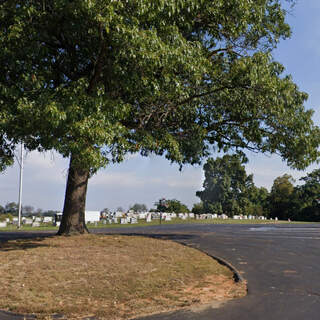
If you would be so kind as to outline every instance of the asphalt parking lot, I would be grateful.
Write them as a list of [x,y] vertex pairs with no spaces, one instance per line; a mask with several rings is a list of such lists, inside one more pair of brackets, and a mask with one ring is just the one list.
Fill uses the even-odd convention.
[[209,309],[200,313],[182,312],[145,317],[144,320],[180,320],[189,319],[206,320],[210,319],[229,320],[246,320],[250,319],[259,320],[281,320],[287,319],[294,320],[318,320],[320,316],[320,224],[300,225],[210,225],[169,226],[139,230],[127,230],[125,232],[142,234],[175,240],[200,249],[212,255],[218,256],[230,262],[248,282],[248,295],[241,299],[232,301],[217,309]]
[[[319,320],[320,314],[320,224],[301,224],[299,225],[173,225],[105,230],[98,230],[94,232],[109,233],[136,234],[173,240],[202,250],[211,255],[220,257],[231,263],[248,282],[248,295],[244,298],[227,303],[218,309],[209,309],[195,313],[186,311],[150,316],[142,319],[147,320],[207,320],[211,319],[226,320],[246,320],[250,319],[259,320]],[[0,232],[0,241],[21,237],[39,236],[39,233],[8,233]],[[0,320],[23,319],[18,316],[9,315],[0,313]]]

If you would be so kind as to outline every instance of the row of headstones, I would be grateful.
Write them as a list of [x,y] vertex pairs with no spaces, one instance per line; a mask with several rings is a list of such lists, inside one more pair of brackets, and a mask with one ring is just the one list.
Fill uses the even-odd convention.
[[[268,218],[264,216],[254,216],[250,215],[248,216],[244,215],[238,216],[235,215],[233,218],[233,219],[244,220],[268,220]],[[276,221],[278,221],[278,219],[276,216],[274,219]],[[270,220],[274,220],[272,219],[274,218],[270,218]]]
[[[120,218],[120,224],[133,224],[138,223],[138,220],[135,218],[131,218],[128,217],[124,218]],[[102,222],[104,224],[118,224],[119,222],[119,218],[106,218],[108,219],[103,219]]]
[[[145,219],[147,223],[151,222],[153,220],[162,218],[165,221],[171,221],[172,219],[177,217],[183,220],[190,218],[203,219],[229,219],[228,215],[222,214],[223,215],[213,214],[208,214],[194,215],[194,213],[181,213],[177,214],[173,213],[149,213],[143,216],[133,217],[124,217],[120,218],[120,224],[133,224],[138,222],[138,218],[141,219]],[[234,216],[233,219],[248,219],[250,220],[255,219],[266,220],[266,217],[259,217],[248,215],[250,216]],[[109,219],[103,220],[103,224],[115,224],[119,223],[118,218]],[[275,220],[279,220],[276,217]]]
[[[206,214],[196,215],[196,216],[192,213],[179,213],[178,215],[174,213],[149,213],[142,218],[148,223],[155,219],[160,219],[160,215],[164,221],[170,221],[178,216],[180,219],[185,220],[189,218],[204,219],[228,219],[229,217],[224,214],[220,215],[214,214]],[[22,221],[23,224],[32,226],[33,227],[40,227],[40,221],[47,222],[52,222],[52,217],[46,217],[45,216],[43,220],[37,216],[35,219],[27,218],[23,218]],[[138,217],[124,217],[120,219],[120,224],[134,224],[138,223]],[[262,216],[263,217],[258,217],[249,215],[239,216],[235,215],[232,219],[239,219],[250,220],[254,219],[267,220],[267,218]],[[105,224],[119,224],[119,218],[109,218],[101,221]],[[0,229],[8,226],[9,221],[0,222]],[[14,217],[13,220],[13,224],[18,225],[18,218]],[[278,221],[277,217],[273,220]]]
[[161,214],[162,219],[168,216],[172,218],[178,218],[176,217],[183,218],[193,218],[195,217],[194,213],[177,213],[179,214],[173,213],[169,213],[151,212],[135,213],[131,212],[127,213],[120,212],[116,212],[114,213],[110,213],[105,215],[104,217],[107,221],[108,219],[121,218],[125,218],[125,217],[141,219],[146,219],[151,215],[153,219],[159,219]]
[[[41,225],[41,223],[39,222],[35,222],[35,221],[31,223],[24,223],[22,224],[29,225],[32,227],[40,227]],[[8,226],[10,224],[6,221],[2,221],[4,222],[0,222],[0,228],[4,228]],[[11,224],[15,225],[18,225],[18,222],[15,221]]]
[[[225,214],[217,215],[219,214],[202,214],[196,216],[196,219],[230,219],[230,217]],[[263,216],[243,215],[234,215],[233,218],[235,220],[268,220],[267,218]],[[274,220],[277,221],[279,221],[278,220],[277,216]],[[270,220],[272,220],[274,219],[270,218]]]
[[110,224],[119,223],[119,218],[121,224],[132,223],[137,223],[139,219],[140,220],[145,220],[146,222],[150,222],[153,220],[162,219],[165,221],[170,221],[175,218],[179,218],[185,220],[189,218],[195,218],[195,217],[194,213],[178,213],[180,214],[172,213],[165,213],[155,212],[149,213],[151,212],[147,212],[146,213],[142,213],[134,214],[136,213],[124,214],[123,212],[121,216],[117,215],[109,215],[102,219],[102,223],[105,224]]
[[[52,223],[53,219],[52,217],[46,216],[44,217],[37,217],[27,218],[23,217],[21,220],[22,224],[27,225],[29,225],[33,227],[40,227],[41,223]],[[12,221],[8,218],[7,217],[5,221],[0,222],[0,228],[3,228],[8,226],[9,224],[18,225],[18,217],[13,217]]]
[[[238,220],[268,220],[268,218],[264,216],[260,216],[248,215],[249,216],[245,215],[235,215],[234,214],[233,219]],[[278,220],[278,218],[275,218],[275,220]],[[269,219],[272,220],[272,219],[273,218]]]
[[220,215],[216,214],[201,214],[196,216],[196,219],[204,220],[205,219],[226,219],[230,218],[228,216],[224,214]]
[[153,221],[151,220],[157,220],[161,219],[165,221],[170,221],[175,218],[179,218],[183,220],[185,220],[189,218],[195,218],[195,217],[194,213],[178,213],[180,214],[172,213],[146,213],[148,214],[129,215],[131,216],[123,217],[115,217],[103,219],[102,222],[104,224],[118,224],[120,219],[120,224],[133,224],[138,223],[138,220],[144,220],[148,223]]

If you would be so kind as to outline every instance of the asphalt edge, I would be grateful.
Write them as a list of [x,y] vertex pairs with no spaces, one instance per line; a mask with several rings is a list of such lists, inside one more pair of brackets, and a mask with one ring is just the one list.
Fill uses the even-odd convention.
[[245,280],[242,276],[240,272],[241,271],[238,271],[236,267],[234,267],[231,263],[220,257],[209,253],[197,247],[194,247],[194,246],[187,243],[180,242],[176,241],[179,243],[185,246],[190,247],[199,251],[205,254],[211,258],[215,260],[220,264],[228,268],[234,275],[234,281],[237,282],[244,282]]
[[0,319],[3,320],[36,320],[36,316],[32,314],[20,314],[4,310],[0,310]]
[[220,257],[213,255],[206,253],[208,252],[201,251],[203,252],[210,257],[214,259],[219,263],[224,266],[226,266],[229,270],[233,272],[234,276],[234,281],[237,282],[244,282],[245,280],[240,273],[232,264]]
[[[228,268],[233,274],[233,278],[236,283],[240,283],[246,281],[242,276],[238,270],[230,263],[224,259],[222,258],[209,253],[204,250],[200,249],[197,247],[195,247],[190,244],[183,242],[173,240],[169,240],[180,244],[187,247],[192,248],[201,252],[211,258],[215,260],[220,264]],[[157,314],[150,315],[132,319],[133,320],[137,320],[152,319],[152,317],[162,315],[167,315],[169,316],[176,313],[177,312],[184,312],[183,308],[181,310],[165,312]],[[248,292],[248,288],[246,288],[247,293]]]
[[[0,320],[35,320],[39,319],[37,315],[35,314],[20,314],[8,311],[2,310],[0,310]],[[50,319],[55,320],[65,320],[67,319],[64,315],[60,314],[53,314],[49,315]],[[85,317],[80,319],[78,320],[98,320],[97,318],[93,317]]]

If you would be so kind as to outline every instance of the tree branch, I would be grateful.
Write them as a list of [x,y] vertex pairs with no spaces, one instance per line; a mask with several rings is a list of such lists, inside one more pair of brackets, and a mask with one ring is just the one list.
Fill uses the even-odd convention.
[[90,94],[92,93],[97,84],[103,68],[103,61],[104,63],[103,55],[106,49],[106,43],[103,34],[103,28],[102,24],[99,25],[100,41],[100,47],[99,52],[96,63],[95,62],[94,71],[89,83],[87,90],[87,93]]

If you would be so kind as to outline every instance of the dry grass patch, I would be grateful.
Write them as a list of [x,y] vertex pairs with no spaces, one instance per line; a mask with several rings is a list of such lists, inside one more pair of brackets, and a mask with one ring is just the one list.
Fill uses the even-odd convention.
[[0,244],[0,309],[24,313],[34,313],[44,318],[50,314],[59,313],[65,314],[68,319],[78,319],[82,317],[95,315],[100,319],[127,319],[141,315],[166,311],[201,303],[207,303],[213,300],[226,300],[245,295],[245,286],[234,283],[231,271],[222,266],[206,255],[198,251],[170,241],[158,240],[141,237],[85,235],[81,236],[11,241]]

